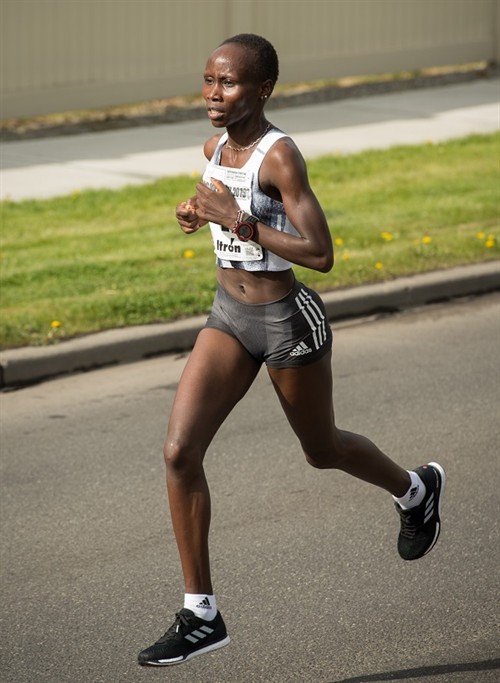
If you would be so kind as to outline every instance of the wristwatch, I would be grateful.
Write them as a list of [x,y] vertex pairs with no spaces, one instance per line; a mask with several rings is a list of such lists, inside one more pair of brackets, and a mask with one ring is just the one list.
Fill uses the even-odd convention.
[[236,220],[231,230],[241,241],[249,241],[255,236],[255,226],[259,219],[254,216],[247,214],[240,210],[238,213]]

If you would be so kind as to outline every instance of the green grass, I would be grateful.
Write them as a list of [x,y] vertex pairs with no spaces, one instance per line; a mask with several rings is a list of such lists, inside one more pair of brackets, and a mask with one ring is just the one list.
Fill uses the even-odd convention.
[[[214,256],[208,228],[190,237],[182,234],[173,216],[176,203],[192,195],[195,178],[179,177],[117,191],[89,191],[47,201],[2,202],[1,292],[0,347],[45,344],[76,335],[116,327],[165,321],[208,311],[215,287]],[[336,245],[336,267],[327,275],[296,267],[297,276],[321,291],[395,278],[403,275],[500,258],[499,240],[500,134],[471,137],[442,144],[431,144],[323,158],[309,162],[310,180],[327,215]]]

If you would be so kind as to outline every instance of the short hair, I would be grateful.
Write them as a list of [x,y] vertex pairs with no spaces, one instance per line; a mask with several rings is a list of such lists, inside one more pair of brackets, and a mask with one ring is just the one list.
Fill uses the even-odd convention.
[[279,71],[279,64],[277,52],[272,44],[267,39],[255,34],[242,33],[234,36],[223,41],[222,45],[233,43],[241,45],[253,52],[255,59],[255,64],[258,80],[264,81],[270,79],[275,84],[278,79]]

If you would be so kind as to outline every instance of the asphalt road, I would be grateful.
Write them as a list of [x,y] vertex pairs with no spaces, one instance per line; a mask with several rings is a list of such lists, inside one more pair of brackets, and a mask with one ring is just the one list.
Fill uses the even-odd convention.
[[220,432],[206,460],[213,497],[212,558],[217,597],[233,639],[229,647],[176,668],[138,668],[135,654],[162,634],[181,605],[183,587],[164,494],[161,449],[166,418],[185,357],[164,357],[61,379],[1,395],[2,440],[1,445],[2,683],[140,683],[150,681],[217,683],[365,683],[385,680],[424,683],[492,683],[500,680],[498,461],[500,426],[500,298],[498,294],[335,328],[336,421],[343,427],[365,433],[407,468],[435,458],[448,470],[443,536],[429,557],[408,564],[399,559],[395,546],[399,522],[387,494],[339,473],[315,471],[305,464],[264,372]]

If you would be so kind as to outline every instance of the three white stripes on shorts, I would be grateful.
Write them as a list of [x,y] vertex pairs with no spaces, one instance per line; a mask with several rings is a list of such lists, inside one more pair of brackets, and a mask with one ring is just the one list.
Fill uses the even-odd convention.
[[317,350],[326,342],[327,336],[325,316],[317,304],[312,298],[310,294],[303,289],[301,289],[295,299],[298,306],[308,323],[312,332],[315,349]]

